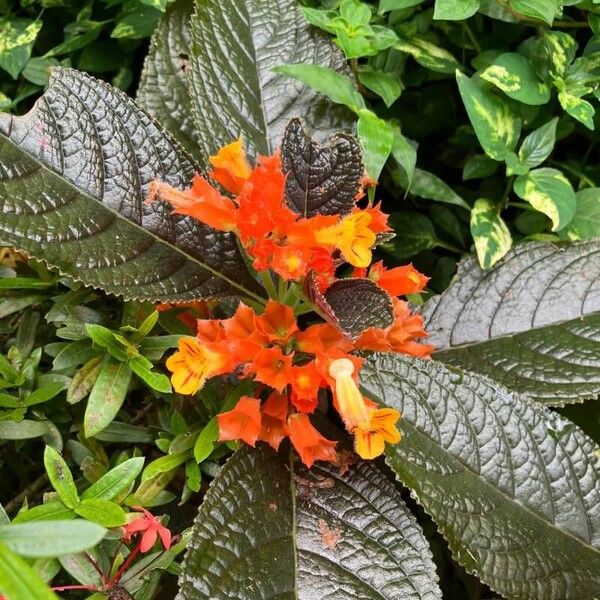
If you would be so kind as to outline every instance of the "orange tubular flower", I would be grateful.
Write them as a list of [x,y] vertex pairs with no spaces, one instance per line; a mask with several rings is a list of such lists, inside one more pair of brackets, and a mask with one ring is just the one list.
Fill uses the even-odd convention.
[[390,269],[389,270],[384,267],[381,260],[370,267],[369,274],[369,278],[383,288],[392,296],[397,296],[422,292],[429,279],[414,268],[411,264]]
[[318,401],[318,393],[323,381],[322,377],[315,367],[314,360],[304,365],[291,367],[290,372],[290,381],[292,389],[292,402],[298,411],[312,413],[316,408]]
[[267,399],[261,409],[261,429],[258,439],[267,443],[277,451],[281,442],[288,434],[287,419],[289,408],[289,403],[285,394],[272,393]]
[[370,413],[366,403],[353,377],[355,371],[355,367],[352,361],[347,358],[340,358],[332,361],[329,366],[329,374],[335,381],[335,397],[339,412],[348,430],[352,432],[355,428],[368,429],[370,421]]
[[201,344],[196,338],[181,338],[179,342],[177,352],[168,358],[165,365],[172,372],[171,381],[176,392],[187,395],[196,393],[205,383],[206,379],[230,371],[233,365],[229,354],[219,349],[216,344]]
[[371,408],[369,424],[365,429],[358,427],[354,430],[355,440],[355,451],[364,459],[371,459],[375,458],[383,453],[385,448],[385,442],[393,444],[399,443],[401,439],[401,435],[395,425],[400,417],[399,411],[389,408],[372,410]]
[[269,299],[263,314],[256,318],[256,328],[265,335],[269,342],[275,342],[285,344],[298,329],[293,309],[289,306]]
[[218,415],[217,419],[219,427],[219,440],[222,441],[241,439],[249,445],[254,446],[261,432],[261,423],[260,400],[247,396],[242,396],[234,408],[230,411]]
[[236,229],[237,209],[232,200],[223,196],[205,179],[196,173],[193,180],[191,189],[185,191],[179,190],[165,183],[156,181],[152,182],[148,199],[149,203],[158,198],[170,203],[174,209],[174,213],[190,216],[215,229],[222,231],[232,231]]
[[[364,209],[361,211],[367,213],[371,216],[371,220],[369,227],[374,234],[394,231],[388,224],[389,215],[382,212],[380,207],[382,203],[379,203],[373,207]],[[352,212],[359,212],[361,209],[354,208]]]
[[318,460],[333,462],[337,462],[337,455],[335,450],[336,442],[325,438],[314,428],[306,414],[302,413],[296,413],[289,416],[288,421],[289,434],[290,440],[295,448],[304,464],[309,468]]
[[281,393],[289,382],[289,371],[292,365],[292,355],[284,355],[279,347],[276,346],[271,348],[264,348],[259,351],[253,359],[249,366],[249,371],[255,373],[255,379],[270,386]]
[[235,194],[239,194],[251,173],[251,169],[246,159],[242,144],[242,137],[235,141],[221,148],[216,155],[209,157],[209,162],[214,168],[210,173],[211,178],[218,182],[227,190]]
[[372,219],[371,215],[361,210],[346,217],[339,223],[333,226],[322,229],[315,232],[315,238],[318,244],[335,247],[340,250],[347,262],[356,267],[365,267],[370,264],[372,255],[371,250],[376,241],[376,235],[369,227]]

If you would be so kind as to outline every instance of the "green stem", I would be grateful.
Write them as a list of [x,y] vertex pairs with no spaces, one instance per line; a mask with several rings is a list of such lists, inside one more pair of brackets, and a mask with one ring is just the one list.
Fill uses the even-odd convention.
[[482,54],[482,49],[480,44],[478,42],[471,29],[467,23],[466,21],[463,22],[464,28],[469,38],[472,43],[478,54]]
[[461,256],[464,252],[465,251],[453,245],[438,239],[436,241],[436,246],[443,248],[450,251],[454,253],[461,254]]
[[273,281],[271,275],[269,271],[264,271],[260,273],[261,280],[270,298],[276,299],[278,296],[278,294]]
[[525,202],[522,202],[512,201],[507,203],[507,207],[513,207],[536,212],[534,208],[529,204]]
[[511,176],[507,181],[501,200],[499,204],[499,209],[500,213],[507,205],[509,196],[512,188],[515,177]]

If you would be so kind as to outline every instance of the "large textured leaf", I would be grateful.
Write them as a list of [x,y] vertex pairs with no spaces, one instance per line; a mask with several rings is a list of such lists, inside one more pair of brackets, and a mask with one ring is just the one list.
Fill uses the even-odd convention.
[[150,50],[145,62],[137,94],[137,101],[153,115],[168,130],[175,136],[200,164],[204,163],[206,156],[202,155],[197,140],[192,116],[188,77],[191,70],[191,37],[189,26],[193,11],[193,0],[179,0],[171,4],[160,21],[153,35]]
[[435,356],[439,360],[473,371],[486,374],[524,396],[552,405],[578,401],[599,395],[600,390],[600,246],[598,240],[563,246],[538,243],[518,245],[491,271],[483,272],[472,257],[461,264],[454,282],[447,291],[426,304],[424,314],[432,343],[439,349]]
[[282,454],[278,455],[268,449],[242,449],[231,458],[209,489],[196,520],[183,569],[178,600],[210,599],[263,600],[275,598],[282,600],[344,599],[369,600],[374,598],[412,600],[441,598],[434,567],[424,536],[396,490],[383,474],[370,464],[358,463],[343,474],[336,468],[317,466],[309,472]]
[[361,373],[361,381],[368,396],[402,411],[404,438],[401,443],[387,449],[387,461],[403,482],[412,489],[414,496],[433,517],[458,561],[483,581],[508,598],[518,600],[593,600],[600,589],[600,474],[598,468],[598,447],[577,427],[560,415],[512,396],[489,379],[446,368],[442,363],[405,358],[390,353],[370,356]]
[[272,70],[275,66],[292,63],[317,64],[339,70],[345,68],[345,62],[341,54],[324,33],[308,24],[301,13],[296,0],[196,0],[196,14],[192,21],[192,70],[191,85],[192,105],[201,149],[205,155],[213,154],[221,146],[242,135],[251,154],[268,154],[280,145],[283,132],[290,118],[302,116],[318,135],[326,137],[339,127],[345,109],[335,108],[323,97],[304,85]]
[[125,297],[152,300],[183,300],[243,291],[245,285],[251,285],[233,237],[216,232],[190,219],[171,215],[166,203],[144,203],[150,181],[157,178],[176,186],[187,186],[197,168],[177,142],[122,93],[88,76],[70,69],[57,69],[53,73],[47,92],[23,118],[0,114],[0,235],[3,241],[46,261],[75,279]]
[[356,197],[364,171],[360,146],[355,136],[344,133],[335,134],[327,144],[320,145],[307,135],[300,119],[292,119],[286,128],[281,147],[283,168],[286,175],[286,199],[291,208],[302,215],[310,217],[316,214],[344,214],[350,212],[356,201]]

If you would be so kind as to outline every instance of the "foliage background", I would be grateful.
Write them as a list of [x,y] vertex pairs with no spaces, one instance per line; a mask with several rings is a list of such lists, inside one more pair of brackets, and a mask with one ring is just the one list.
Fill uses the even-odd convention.
[[[21,375],[9,382],[12,371],[4,365],[5,390],[26,398],[35,390],[46,388],[48,400],[28,407],[28,415],[47,424],[43,432],[31,425],[32,418],[16,434],[0,421],[0,502],[13,515],[24,498],[49,492],[48,479],[41,464],[43,442],[66,450],[80,490],[126,459],[145,455],[147,467],[137,488],[117,502],[130,507],[144,493],[145,506],[159,506],[173,516],[172,528],[179,531],[190,524],[201,495],[219,468],[219,458],[230,450],[225,446],[198,467],[185,444],[187,433],[205,427],[218,409],[219,389],[208,388],[197,406],[160,390],[160,380],[133,376],[132,388],[124,386],[117,420],[95,439],[86,438],[72,425],[83,421],[83,398],[92,390],[100,363],[117,361],[112,343],[122,350],[145,353],[160,374],[160,357],[174,342],[171,336],[187,332],[175,312],[164,312],[148,334],[153,339],[150,350],[132,342],[132,330],[118,331],[123,325],[138,328],[153,311],[150,305],[124,303],[57,278],[36,261],[14,263],[6,256],[0,293],[0,333],[5,359]],[[515,14],[505,3],[483,1],[483,10],[467,18],[435,19],[433,1],[383,0],[379,3],[349,3],[344,17],[335,3],[306,3],[309,8],[334,10],[331,18],[346,19],[333,34],[345,51],[366,102],[378,117],[401,126],[403,135],[417,144],[417,169],[409,190],[402,166],[390,160],[382,175],[378,193],[397,230],[397,238],[385,247],[382,256],[391,265],[410,262],[431,276],[432,293],[445,290],[462,255],[473,251],[472,214],[459,204],[474,205],[479,198],[489,198],[499,209],[513,241],[560,239],[548,218],[512,195],[512,181],[504,163],[485,156],[459,92],[454,73],[458,66],[470,75],[489,66],[500,52],[516,52],[527,39],[548,30],[542,15]],[[0,110],[25,113],[46,85],[49,67],[60,64],[87,71],[134,95],[151,34],[167,2],[143,0],[71,2],[56,0],[10,2],[0,0],[0,38],[10,30],[29,31],[33,39],[15,49],[0,46]],[[600,184],[598,136],[595,131],[596,115],[585,125],[565,112],[554,92],[545,104],[535,105],[504,99],[518,112],[526,135],[557,116],[556,143],[544,166],[561,170],[574,191],[595,190]],[[431,542],[446,598],[493,598],[493,594],[451,561],[445,545],[429,518],[405,495]],[[566,3],[553,28],[567,33],[579,42],[579,56],[599,50],[600,8],[593,0]],[[598,401],[558,409],[600,442],[600,413]],[[390,28],[413,43],[410,52],[392,48],[374,48],[370,42],[378,37],[366,31],[366,44],[351,44],[370,26]],[[115,337],[104,347],[82,323],[95,323],[127,337],[129,346]],[[582,215],[589,225],[587,237],[600,235],[600,195],[592,195],[590,214]],[[172,598],[173,577],[166,577],[161,598]],[[594,82],[586,100],[596,104]],[[414,40],[425,40],[432,46],[414,48]],[[540,4],[558,10],[557,3],[540,0]],[[148,593],[159,585],[155,578]],[[15,274],[26,279],[11,282]],[[493,237],[490,227],[482,235]],[[71,384],[77,375],[78,390]]]

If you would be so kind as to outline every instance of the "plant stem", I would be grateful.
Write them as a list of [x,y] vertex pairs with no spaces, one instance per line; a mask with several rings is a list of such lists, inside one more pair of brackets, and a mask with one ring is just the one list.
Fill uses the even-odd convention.
[[46,473],[44,473],[20,492],[10,501],[5,505],[5,511],[9,514],[18,508],[18,507],[25,498],[37,492],[48,483],[49,479]]
[[507,203],[507,207],[521,208],[522,209],[536,212],[534,208],[529,204],[525,202],[522,202],[512,201]]
[[80,590],[95,591],[93,592],[99,591],[96,585],[69,585],[65,586],[52,587],[51,590],[54,591],[59,592],[71,590]]
[[261,280],[270,298],[277,298],[278,296],[273,280],[269,271],[265,271],[260,273]]
[[115,574],[110,580],[107,585],[107,588],[111,589],[110,588],[118,583],[123,575],[127,570],[137,555],[139,554],[141,545],[141,540],[134,549],[129,555]]
[[463,22],[464,28],[469,38],[478,54],[482,54],[482,50],[481,46],[477,40],[467,22]]
[[586,21],[576,21],[558,20],[553,21],[553,27],[562,28],[589,28],[589,23]]
[[438,239],[437,238],[436,243],[437,246],[458,254],[463,254],[464,250],[461,249],[456,246],[453,245]]

